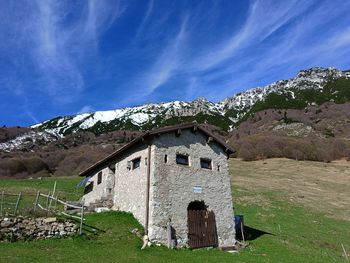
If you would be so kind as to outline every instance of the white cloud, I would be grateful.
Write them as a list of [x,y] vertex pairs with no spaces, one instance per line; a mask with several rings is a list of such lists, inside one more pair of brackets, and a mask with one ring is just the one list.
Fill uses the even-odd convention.
[[85,113],[89,113],[95,111],[94,107],[93,107],[90,105],[86,105],[84,106],[77,112],[78,114]]
[[137,39],[143,30],[146,25],[148,21],[151,16],[154,5],[154,0],[150,0],[148,4],[147,11],[146,9],[145,15],[142,20],[136,31],[135,38]]
[[144,74],[140,80],[139,85],[143,87],[143,91],[145,94],[149,94],[156,90],[159,87],[164,84],[172,77],[176,74],[179,67],[182,63],[184,50],[186,49],[185,43],[187,35],[186,29],[187,21],[186,17],[182,22],[180,29],[177,35],[172,39],[168,41],[169,44],[164,48],[158,56],[154,64],[152,65],[150,70]]
[[240,30],[228,38],[217,45],[212,47],[208,50],[203,51],[194,62],[189,64],[190,70],[197,71],[202,71],[207,70],[220,64],[231,58],[240,50],[254,47],[259,44],[272,34],[288,23],[294,18],[306,11],[313,1],[309,1],[300,5],[300,2],[295,0],[291,1],[263,1],[253,1],[249,8],[246,21],[242,25]]
[[[23,85],[28,85],[29,78],[33,92],[49,95],[53,103],[65,103],[75,101],[84,88],[84,63],[87,58],[98,55],[98,41],[101,34],[108,30],[118,17],[122,14],[124,10],[119,1],[102,1],[92,0],[80,2],[47,0],[21,2],[13,1],[0,4],[4,21],[0,26],[4,41],[0,46],[0,52],[11,51],[15,59],[24,58],[20,63],[13,65],[12,72],[17,72],[17,76],[7,80],[7,85],[12,86],[14,82],[23,81]],[[31,73],[29,77],[20,71]],[[23,68],[31,66],[30,70]],[[27,80],[21,79],[26,76]]]
[[[264,1],[253,1],[249,8],[246,19],[238,32],[235,32],[224,40],[219,40],[217,44],[201,50],[201,46],[188,48],[188,43],[191,39],[196,37],[196,29],[191,26],[197,23],[192,19],[199,19],[199,15],[188,14],[188,19],[182,20],[179,33],[172,39],[168,40],[168,44],[162,51],[158,53],[155,62],[140,80],[139,85],[143,87],[143,91],[147,94],[151,94],[155,90],[180,74],[188,74],[192,80],[197,78],[204,78],[212,74],[213,70],[220,66],[218,76],[223,75],[229,71],[224,68],[233,64],[242,63],[246,62],[234,62],[234,57],[241,51],[249,48],[253,49],[267,38],[307,10],[313,2],[309,1],[308,3],[301,5],[295,0],[286,2]],[[193,85],[193,80],[187,88],[192,89]],[[147,20],[149,16],[149,12],[146,13]],[[226,65],[228,60],[230,65]],[[188,94],[193,92],[189,90]],[[200,82],[205,85],[202,81]]]

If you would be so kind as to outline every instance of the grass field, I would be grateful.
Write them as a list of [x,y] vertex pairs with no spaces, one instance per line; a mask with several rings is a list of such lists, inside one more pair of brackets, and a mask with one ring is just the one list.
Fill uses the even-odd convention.
[[[141,252],[142,241],[130,233],[130,229],[140,226],[130,214],[114,212],[88,215],[86,223],[101,230],[97,235],[88,231],[86,236],[72,238],[0,244],[0,262],[165,262],[325,262],[347,262],[342,251],[341,242],[350,253],[350,219],[349,214],[350,162],[337,162],[328,164],[308,162],[299,162],[283,159],[273,159],[264,161],[248,162],[233,159],[230,162],[233,192],[236,214],[244,214],[250,246],[239,253],[234,255],[214,249],[201,249],[192,251],[187,249],[169,250],[163,247],[151,247]],[[59,195],[69,200],[77,199],[82,191],[74,189],[80,178],[65,177],[39,180],[0,180],[0,191],[34,193],[38,189],[43,192],[51,190],[56,179]],[[86,231],[91,230],[87,226]]]

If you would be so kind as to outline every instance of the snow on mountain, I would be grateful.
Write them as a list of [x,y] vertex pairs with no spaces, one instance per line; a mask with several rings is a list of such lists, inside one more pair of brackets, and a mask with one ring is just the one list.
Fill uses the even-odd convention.
[[225,109],[233,109],[239,113],[235,118],[231,118],[233,122],[237,122],[256,102],[263,100],[268,95],[272,93],[280,94],[285,93],[289,93],[294,99],[294,89],[302,90],[309,89],[313,89],[322,91],[325,83],[331,79],[346,78],[350,78],[350,73],[344,72],[339,70],[335,68],[327,68],[316,67],[309,69],[300,71],[297,76],[288,80],[281,80],[273,83],[264,87],[259,87],[251,89],[241,93],[239,93],[232,97],[227,98],[219,104]]
[[221,106],[214,103],[210,102],[203,98],[199,98],[199,99],[189,102],[178,101],[155,104],[148,104],[136,107],[131,107],[106,111],[99,111],[91,113],[86,113],[70,116],[60,117],[31,126],[34,128],[42,128],[47,132],[58,136],[62,136],[67,133],[82,130],[87,130],[99,124],[120,126],[120,128],[126,128],[125,125],[133,125],[142,128],[143,125],[150,124],[155,124],[157,118],[161,118],[165,120],[174,117],[194,116],[199,113],[203,113],[213,115],[224,115]]
[[50,133],[43,131],[37,131],[33,130],[18,136],[17,137],[6,142],[0,143],[0,150],[5,151],[10,151],[15,149],[19,149],[30,148],[31,145],[34,145],[38,143],[45,143],[57,140],[58,138]]
[[300,71],[297,76],[288,80],[284,80],[278,81],[264,87],[253,88],[230,97],[221,102],[215,103],[208,101],[204,98],[200,98],[190,102],[178,101],[162,103],[155,103],[134,107],[105,111],[99,111],[91,113],[85,113],[72,116],[58,117],[32,126],[32,128],[38,128],[56,136],[63,136],[70,133],[82,130],[92,130],[98,133],[119,129],[148,129],[161,125],[164,121],[172,118],[194,116],[200,113],[209,116],[222,119],[231,126],[237,122],[259,101],[264,101],[267,96],[272,93],[281,94],[289,94],[294,99],[296,90],[314,89],[321,92],[326,83],[332,79],[345,78],[350,79],[350,72],[345,72],[332,68],[320,68],[318,67]]

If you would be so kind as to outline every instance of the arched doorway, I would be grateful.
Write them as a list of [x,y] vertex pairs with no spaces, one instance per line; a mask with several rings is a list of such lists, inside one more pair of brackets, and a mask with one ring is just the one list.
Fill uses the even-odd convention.
[[188,237],[189,241],[188,243],[191,248],[212,247],[218,247],[218,241],[216,227],[215,215],[213,211],[208,210],[208,206],[205,205],[204,201],[199,201],[197,200],[189,203],[187,210],[188,218]]

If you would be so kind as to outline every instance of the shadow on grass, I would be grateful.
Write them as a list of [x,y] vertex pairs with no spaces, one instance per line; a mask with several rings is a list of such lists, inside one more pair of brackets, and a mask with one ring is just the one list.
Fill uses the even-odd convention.
[[106,233],[106,231],[102,229],[98,228],[95,226],[89,225],[85,223],[83,225],[83,231],[85,231],[89,233],[95,233],[93,234],[100,233]]
[[[106,230],[101,229],[95,226],[88,224],[84,222],[83,225],[83,232],[96,234],[99,233],[106,233]],[[70,218],[70,220],[75,222],[78,226],[80,224],[80,220],[78,220],[74,218]]]
[[[248,226],[244,226],[244,237],[246,241],[249,241],[254,240],[264,235],[274,235],[274,234],[261,230],[253,228]],[[241,240],[243,240],[242,234],[239,230],[236,234],[236,239]]]

